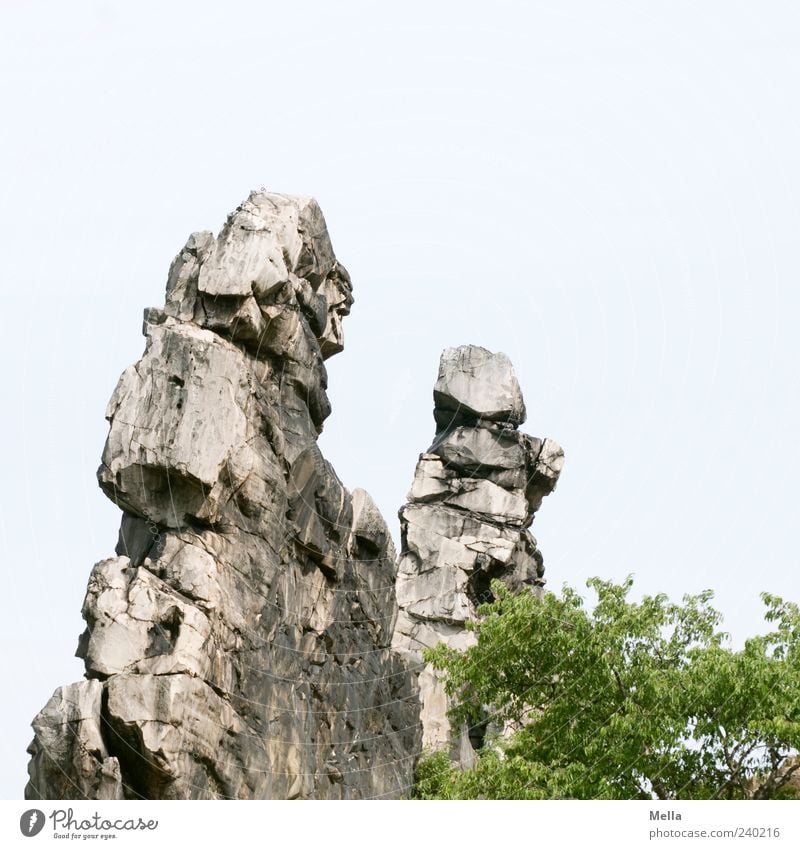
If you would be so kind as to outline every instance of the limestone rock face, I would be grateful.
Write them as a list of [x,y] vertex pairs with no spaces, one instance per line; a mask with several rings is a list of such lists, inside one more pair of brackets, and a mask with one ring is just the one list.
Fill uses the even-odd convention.
[[545,495],[554,490],[565,456],[555,441],[531,437],[516,429],[525,420],[525,407],[519,385],[508,357],[476,346],[465,346],[443,352],[434,391],[436,434],[432,446],[420,456],[407,504],[400,511],[402,542],[397,583],[398,615],[393,643],[419,670],[423,747],[437,749],[450,746],[454,758],[467,767],[480,736],[475,729],[451,729],[446,714],[447,698],[432,669],[422,663],[422,650],[442,642],[460,650],[470,646],[474,634],[463,627],[468,620],[476,618],[476,606],[491,598],[490,583],[496,577],[515,589],[528,587],[538,592],[543,584],[543,559],[528,528]]
[[[408,794],[420,745],[418,686],[404,659],[390,647],[398,607],[395,598],[396,553],[384,520],[365,491],[348,492],[316,445],[329,408],[325,359],[343,349],[342,322],[353,301],[349,276],[334,254],[321,211],[313,199],[255,192],[232,214],[216,238],[209,232],[192,234],[169,270],[165,307],[145,311],[146,350],[141,360],[123,373],[107,408],[109,432],[97,478],[104,492],[124,511],[115,556],[98,563],[91,572],[83,612],[87,627],[77,650],[85,662],[87,680],[59,688],[35,720],[26,798],[389,798]],[[500,487],[496,502],[522,523],[519,504]],[[512,536],[493,545],[515,547]],[[441,486],[454,485],[444,470]]]

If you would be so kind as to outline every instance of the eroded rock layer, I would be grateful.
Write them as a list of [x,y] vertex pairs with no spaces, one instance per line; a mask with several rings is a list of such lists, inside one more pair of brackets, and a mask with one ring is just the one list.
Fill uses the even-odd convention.
[[26,798],[388,798],[408,793],[419,745],[419,704],[414,677],[390,646],[396,616],[394,547],[385,523],[367,492],[347,492],[316,444],[329,408],[325,359],[343,349],[342,322],[352,303],[350,277],[334,255],[321,211],[313,199],[254,192],[227,220],[216,239],[209,231],[192,235],[170,268],[165,308],[145,311],[146,350],[141,360],[124,372],[108,405],[109,433],[97,479],[104,492],[124,510],[115,556],[95,565],[82,609],[87,626],[77,653],[85,660],[86,680],[60,688],[35,720]]
[[455,760],[468,767],[483,729],[451,729],[447,716],[447,698],[431,667],[422,664],[422,651],[441,642],[463,650],[474,638],[464,623],[476,618],[476,607],[491,598],[490,584],[496,577],[514,589],[528,587],[538,592],[543,583],[543,559],[528,528],[545,495],[554,489],[564,461],[563,451],[555,441],[528,436],[517,429],[527,416],[521,390],[508,356],[474,346],[464,346],[443,352],[434,391],[436,434],[432,446],[420,456],[407,504],[400,511],[402,542],[396,591],[400,609],[393,643],[419,671],[424,747],[433,750],[450,746]]

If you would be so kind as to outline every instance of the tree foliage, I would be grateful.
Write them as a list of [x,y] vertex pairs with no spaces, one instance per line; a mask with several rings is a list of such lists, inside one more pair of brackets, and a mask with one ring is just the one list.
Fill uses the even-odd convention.
[[748,640],[742,650],[734,651],[719,628],[721,616],[711,605],[710,590],[675,604],[662,594],[630,602],[631,577],[621,584],[594,579],[587,582],[597,595],[596,607],[588,613],[580,594],[569,588],[539,598],[529,591],[514,594],[498,581],[491,586],[496,599],[479,610],[476,645],[462,653],[440,644],[425,655],[443,675],[446,689],[454,704],[451,715],[454,725],[490,722],[490,731],[473,770],[455,770],[444,752],[423,758],[417,773],[418,798],[487,798],[696,799],[773,798],[796,793],[800,769],[800,612],[797,605],[767,594],[762,595],[771,632]]

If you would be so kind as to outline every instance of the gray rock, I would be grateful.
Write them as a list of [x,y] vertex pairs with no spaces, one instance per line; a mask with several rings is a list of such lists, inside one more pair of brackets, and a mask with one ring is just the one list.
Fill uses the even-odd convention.
[[217,238],[206,232],[193,234],[170,267],[165,307],[145,311],[146,351],[122,376],[108,405],[109,432],[97,478],[103,491],[124,511],[115,556],[93,568],[82,610],[87,627],[77,646],[88,680],[60,688],[34,722],[27,798],[390,798],[408,794],[421,742],[416,678],[391,644],[398,609],[395,596],[396,554],[385,521],[365,491],[348,492],[316,445],[329,406],[324,359],[343,348],[342,321],[353,301],[349,275],[335,258],[320,209],[312,199],[254,192],[230,217]]
[[484,475],[495,470],[514,470],[524,467],[526,447],[524,443],[524,435],[504,428],[487,426],[477,427],[461,427],[445,431],[438,435],[429,452],[438,456],[451,467],[464,472],[480,472]]
[[417,503],[444,501],[449,505],[511,524],[522,526],[527,522],[529,512],[524,489],[507,489],[488,479],[473,476],[465,477],[456,470],[444,464],[438,457],[422,454],[418,464],[409,499]]
[[420,653],[441,641],[463,650],[475,639],[466,626],[498,577],[514,589],[541,590],[543,562],[529,527],[544,496],[554,489],[564,461],[559,445],[518,432],[526,410],[509,358],[470,345],[444,351],[434,392],[436,436],[417,466],[408,502],[400,511],[402,546],[399,561],[385,521],[366,491],[349,492],[318,448],[317,438],[330,411],[324,360],[343,349],[342,322],[353,304],[351,279],[334,254],[321,211],[311,198],[255,192],[231,214],[217,237],[206,231],[192,234],[169,269],[164,307],[145,310],[143,357],[123,373],[107,408],[109,430],[97,478],[103,491],[123,512],[115,556],[97,563],[89,576],[77,653],[85,662],[86,680],[59,688],[35,720],[26,798],[134,799],[390,798],[408,795],[421,748],[448,746],[461,766],[470,766],[481,735],[471,728],[450,729],[445,690]]
[[510,360],[504,353],[494,353],[477,346],[468,345],[444,350],[441,357],[438,376],[434,389],[435,412],[437,424],[444,426],[463,421],[473,422],[477,419],[507,422],[511,425],[519,425],[525,421],[526,413],[522,394]]
[[74,798],[119,799],[124,798],[120,765],[117,757],[110,755],[106,742],[107,737],[102,720],[102,708],[103,684],[97,680],[85,680],[58,688],[51,699],[33,721],[35,737],[28,749],[31,759],[29,766],[30,779],[24,796],[29,799],[70,799]]
[[564,459],[564,454],[560,445],[550,438],[544,440],[534,462],[529,468],[529,475],[527,491],[527,497],[532,511],[538,510],[543,498],[555,488],[559,476],[563,467]]
[[439,428],[431,448],[420,457],[407,504],[400,511],[403,548],[400,556],[397,583],[398,613],[393,646],[420,669],[419,678],[423,746],[430,749],[448,748],[454,760],[467,769],[475,759],[473,746],[481,744],[480,729],[451,729],[447,715],[448,699],[432,667],[422,664],[422,651],[441,642],[461,650],[472,644],[475,633],[465,629],[466,622],[476,619],[480,603],[491,600],[491,580],[500,579],[513,589],[540,592],[543,584],[543,561],[528,527],[544,496],[554,489],[563,464],[563,451],[552,439],[539,440],[515,429],[525,416],[525,406],[509,358],[471,345],[443,352],[434,393],[434,418]]

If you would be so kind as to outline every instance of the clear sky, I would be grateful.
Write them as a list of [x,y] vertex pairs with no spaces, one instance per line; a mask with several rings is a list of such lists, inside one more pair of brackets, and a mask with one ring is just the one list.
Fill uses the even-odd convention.
[[737,642],[760,630],[763,589],[800,600],[797,544],[800,410],[798,319],[800,10],[795,2],[550,0],[531,2],[106,2],[4,2],[0,15],[0,222],[3,238],[0,353],[4,398],[0,429],[4,450],[0,534],[3,580],[0,796],[13,799],[23,792],[31,720],[58,685],[81,678],[82,664],[72,657],[82,625],[79,611],[91,565],[114,552],[120,513],[98,490],[94,476],[105,437],[104,407],[122,370],[142,354],[141,310],[162,304],[167,267],[192,230],[217,229],[252,187],[315,195],[325,213],[337,255],[351,271],[357,301],[345,326],[346,351],[328,362],[333,410],[320,443],[346,485],[370,490],[394,531],[416,462],[433,435],[431,392],[441,348],[468,342],[507,352],[515,365],[529,410],[528,432],[555,437],[567,451],[563,477],[533,523],[552,587],[636,573],[636,590],[680,595],[710,587]]

